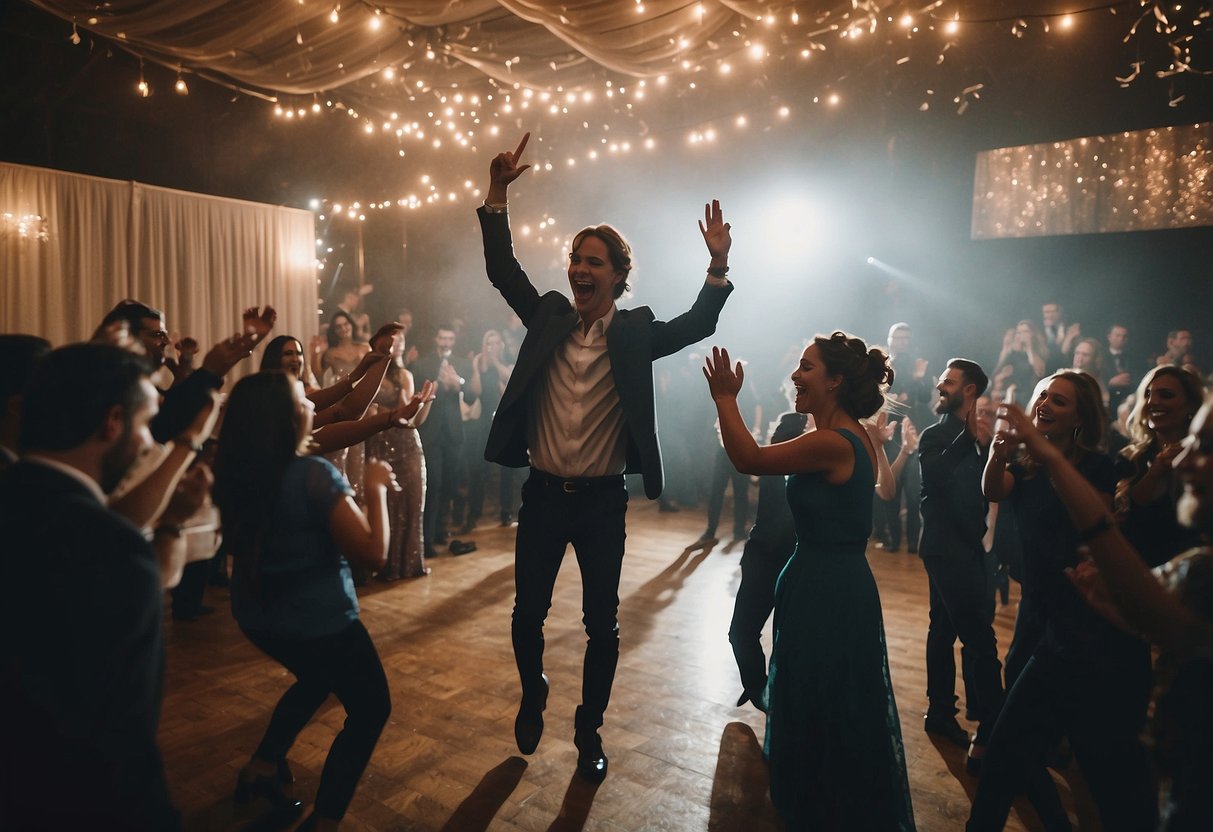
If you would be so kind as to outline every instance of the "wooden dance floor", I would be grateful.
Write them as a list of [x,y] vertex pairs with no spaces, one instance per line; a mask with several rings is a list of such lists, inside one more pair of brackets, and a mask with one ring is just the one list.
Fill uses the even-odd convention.
[[[602,830],[781,830],[770,800],[761,748],[765,717],[751,706],[733,707],[741,690],[727,637],[742,545],[725,540],[709,553],[683,551],[704,529],[703,512],[659,513],[647,499],[633,499],[629,512],[629,536],[621,589],[621,658],[603,735],[611,773],[597,788],[574,775],[573,712],[578,702],[585,636],[580,623],[580,577],[571,550],[561,571],[547,628],[546,669],[551,681],[545,734],[536,754],[524,759],[515,748],[512,727],[520,693],[510,647],[514,529],[483,527],[472,536],[480,547],[474,555],[433,559],[428,578],[370,586],[361,593],[362,618],[379,648],[391,688],[393,711],[342,828],[352,830]],[[252,816],[234,809],[231,798],[239,767],[247,761],[291,677],[244,640],[230,617],[227,590],[211,587],[206,600],[219,611],[191,623],[166,621],[168,656],[160,737],[170,785],[190,831],[241,829]],[[924,642],[927,623],[927,580],[917,556],[868,551],[882,596],[894,685],[902,723],[918,830],[962,830],[975,781],[964,773],[964,751],[923,733],[925,699]],[[340,705],[331,697],[288,755],[305,807],[313,797],[328,746],[344,717]],[[1064,798],[1085,829],[1092,828],[1090,808],[1071,797],[1066,779],[1059,779]],[[1013,620],[1013,605],[997,613],[1000,652],[1005,653]],[[1039,829],[1029,810],[1013,811],[1008,829]]]

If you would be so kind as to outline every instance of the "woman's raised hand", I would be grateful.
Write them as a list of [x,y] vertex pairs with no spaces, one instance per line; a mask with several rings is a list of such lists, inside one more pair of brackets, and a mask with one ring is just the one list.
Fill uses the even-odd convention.
[[724,221],[719,201],[713,199],[711,203],[705,203],[704,219],[698,224],[710,254],[714,258],[727,258],[731,245],[730,224]]
[[436,385],[434,381],[427,380],[417,392],[406,402],[392,411],[390,423],[394,426],[405,426],[408,421],[414,418],[423,406],[435,398]]
[[1036,428],[1031,419],[1018,404],[1010,403],[1000,404],[997,416],[1006,423],[1007,427],[995,434],[995,443],[1002,439],[1010,443],[1022,443],[1035,460],[1042,464],[1047,465],[1054,460],[1063,458],[1061,452]]
[[519,177],[531,164],[518,165],[530,136],[527,131],[514,152],[504,151],[498,154],[492,161],[490,165],[490,188],[488,202],[501,201],[509,184]]
[[724,398],[736,398],[742,386],[744,378],[744,373],[741,363],[737,362],[735,366],[731,366],[730,359],[727,349],[713,347],[712,356],[706,358],[703,373],[708,382],[710,393],[714,401]]

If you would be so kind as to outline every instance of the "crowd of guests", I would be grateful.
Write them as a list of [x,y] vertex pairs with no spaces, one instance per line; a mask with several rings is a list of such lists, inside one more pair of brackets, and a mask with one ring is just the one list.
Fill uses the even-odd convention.
[[[466,554],[494,481],[499,523],[510,526],[522,500],[512,638],[523,691],[514,736],[526,755],[540,743],[548,691],[542,631],[561,557],[571,542],[583,571],[587,656],[575,738],[581,775],[600,781],[609,767],[599,736],[618,658],[618,588],[628,496],[621,471],[642,473],[644,492],[671,512],[706,503],[707,527],[695,546],[715,546],[726,486],[733,487],[733,540],[746,542],[730,635],[746,701],[766,712],[772,799],[789,828],[911,829],[915,826],[878,594],[864,555],[872,534],[881,550],[919,553],[930,581],[925,731],[967,749],[967,770],[978,778],[968,829],[1001,830],[1016,795],[1027,795],[1047,830],[1071,828],[1047,767],[1072,754],[1108,830],[1213,827],[1213,555],[1199,544],[1213,529],[1213,417],[1188,330],[1176,330],[1150,361],[1128,358],[1125,326],[1091,339],[1053,303],[1006,332],[990,373],[977,361],[954,357],[937,373],[913,350],[910,324],[895,323],[881,348],[839,331],[796,348],[781,392],[746,388],[745,363],[716,348],[707,360],[652,364],[711,333],[729,292],[729,227],[714,201],[699,224],[710,256],[706,279],[691,310],[669,323],[616,305],[631,267],[629,246],[610,225],[585,229],[573,242],[568,273],[574,299],[536,292],[511,253],[505,188],[521,173],[526,136],[515,152],[497,155],[481,217],[489,279],[516,315],[475,339],[457,319],[436,328],[432,343],[410,343],[411,311],[374,330],[357,288],[345,294],[316,339],[277,334],[272,307],[246,309],[235,333],[202,353],[194,338],[171,339],[164,313],[138,301],[122,301],[101,320],[90,342],[56,348],[37,336],[0,335],[0,532],[9,547],[2,578],[17,591],[7,605],[1,702],[22,717],[9,734],[16,767],[2,778],[0,808],[16,828],[178,829],[155,739],[163,677],[162,590],[172,588],[174,618],[197,618],[207,580],[230,581],[233,615],[248,641],[294,676],[236,784],[235,803],[263,806],[265,829],[292,825],[302,813],[286,754],[330,693],[346,708],[304,829],[337,829],[391,711],[390,692],[374,642],[360,621],[356,582],[423,577],[439,552]],[[992,624],[1000,573],[1022,585],[1014,635],[1002,666]],[[669,420],[669,488],[664,494],[654,412]],[[684,406],[679,394],[705,376],[714,408]],[[227,375],[261,346],[260,367],[219,396]],[[762,440],[763,411],[777,394],[791,405]],[[965,716],[977,731],[960,726],[954,648],[960,640]],[[1141,741],[1156,681],[1153,759]],[[636,354],[608,351],[607,330],[643,346]],[[773,611],[776,637],[768,665],[759,634]],[[561,408],[570,400],[596,417],[592,426]],[[758,478],[756,523],[749,525],[750,478]],[[525,486],[508,465],[531,462]],[[568,442],[574,429],[605,443]],[[57,800],[63,782],[73,783],[74,800]],[[536,331],[564,335],[536,347]],[[1150,643],[1163,652],[1152,670]]]

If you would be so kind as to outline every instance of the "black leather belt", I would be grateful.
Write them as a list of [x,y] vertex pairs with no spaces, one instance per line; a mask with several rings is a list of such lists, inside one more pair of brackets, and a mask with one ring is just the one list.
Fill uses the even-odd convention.
[[597,477],[567,478],[559,477],[531,467],[531,478],[548,488],[559,489],[565,493],[576,493],[589,490],[607,488],[622,488],[624,484],[624,478],[623,474]]

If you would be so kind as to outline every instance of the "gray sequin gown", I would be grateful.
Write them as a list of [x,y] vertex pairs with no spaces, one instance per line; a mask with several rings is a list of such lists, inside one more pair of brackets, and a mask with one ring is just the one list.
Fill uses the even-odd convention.
[[[391,428],[374,435],[365,444],[367,457],[385,460],[391,465],[402,491],[388,491],[387,502],[390,538],[386,564],[378,576],[387,580],[417,577],[427,574],[423,551],[422,525],[426,480],[425,465],[421,442],[417,430],[410,428]],[[374,401],[383,408],[393,408],[397,404],[400,388],[390,372],[384,379]]]

